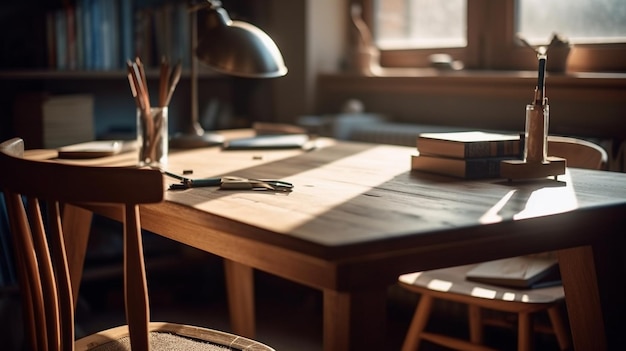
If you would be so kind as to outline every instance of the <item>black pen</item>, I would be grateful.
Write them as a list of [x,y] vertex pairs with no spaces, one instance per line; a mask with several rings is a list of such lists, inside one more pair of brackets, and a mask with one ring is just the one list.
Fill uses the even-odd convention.
[[176,179],[180,180],[184,182],[187,178],[177,174],[166,171],[163,171],[165,175],[169,176]]

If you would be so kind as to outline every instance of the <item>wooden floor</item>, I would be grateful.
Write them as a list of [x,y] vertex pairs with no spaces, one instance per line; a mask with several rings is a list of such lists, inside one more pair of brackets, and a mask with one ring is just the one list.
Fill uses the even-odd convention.
[[[212,255],[182,246],[173,251],[167,252],[172,246],[170,242],[148,236],[144,238],[147,260],[148,283],[151,296],[151,320],[156,321],[166,321],[198,325],[230,332],[222,263],[221,259]],[[281,351],[322,351],[322,295],[319,291],[261,272],[256,272],[255,279],[257,318],[257,339]],[[86,282],[81,285],[79,304],[76,314],[77,337],[124,323],[121,265],[110,265],[100,258],[111,256],[111,252],[100,252],[96,249],[88,253],[89,265],[106,268],[87,272]],[[396,287],[389,290],[387,330],[387,351],[399,350],[410,321],[418,297]],[[0,343],[4,351],[20,350],[21,331],[22,322],[16,295],[8,297],[0,295]],[[467,335],[462,308],[457,306],[435,305],[441,317],[433,320],[429,327],[458,335]],[[486,338],[490,346],[503,350],[515,350],[515,334],[497,329],[486,329]],[[93,235],[89,247],[100,248],[109,248],[121,243],[121,238],[107,234],[101,236]],[[554,337],[539,337],[536,350],[558,350]],[[444,350],[434,345],[425,344],[422,350],[431,351]],[[114,240],[114,244],[98,242],[103,239]]]
[[[322,295],[319,291],[257,271],[255,278],[257,315],[257,340],[272,346],[277,350],[322,351]],[[230,331],[221,259],[207,255],[192,265],[198,269],[182,274],[160,269],[149,276],[153,321],[167,321],[192,324],[226,331]],[[122,298],[116,286],[119,282],[108,282],[105,289],[100,282],[92,286],[86,285],[83,292],[85,296],[84,304],[77,318],[86,333],[124,323]],[[411,319],[417,297],[397,287],[390,289],[387,326],[387,350],[399,350]],[[486,333],[487,343],[500,350],[515,350],[515,334],[509,331],[487,328]],[[443,317],[438,319],[433,319],[430,328],[466,336],[467,332],[464,317],[458,319]],[[536,350],[558,350],[556,342],[552,336],[539,336]],[[434,306],[441,311],[442,316],[462,313],[462,307]],[[434,351],[446,349],[430,344],[424,344],[423,351]],[[98,303],[104,303],[103,308],[98,308]]]

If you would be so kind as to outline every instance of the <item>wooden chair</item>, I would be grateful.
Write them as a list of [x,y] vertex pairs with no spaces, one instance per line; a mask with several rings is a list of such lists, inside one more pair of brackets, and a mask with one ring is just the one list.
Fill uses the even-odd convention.
[[[569,349],[571,344],[568,329],[563,321],[561,309],[565,298],[562,285],[543,288],[520,290],[485,284],[476,283],[465,279],[466,273],[477,264],[405,274],[399,277],[399,286],[421,295],[403,345],[402,351],[418,350],[421,342],[425,340],[454,349],[472,351],[492,349],[483,345],[483,325],[488,324],[502,326],[508,324],[501,319],[485,319],[481,309],[485,309],[516,314],[518,350],[531,350],[533,346],[533,327],[532,318],[535,313],[547,311],[552,327],[547,330],[554,333],[561,350]],[[568,137],[548,136],[548,155],[566,158],[568,167],[595,169],[604,169],[607,161],[607,152],[596,144],[583,140]],[[427,331],[426,328],[435,299],[451,301],[468,305],[469,333],[469,340]]]
[[[156,170],[115,167],[91,167],[23,159],[24,145],[21,139],[15,138],[0,144],[0,167],[3,173],[0,179],[0,189],[4,194],[8,211],[25,317],[28,350],[86,350],[100,347],[99,350],[129,350],[145,350],[172,349],[172,345],[184,350],[259,350],[268,351],[273,349],[256,341],[227,333],[193,326],[168,323],[151,323],[140,224],[139,205],[160,202],[164,196],[164,181],[161,172]],[[75,341],[74,326],[74,302],[68,269],[68,258],[65,251],[65,240],[75,240],[63,234],[62,207],[66,203],[88,203],[116,206],[124,213],[124,284],[127,325],[106,330]]]

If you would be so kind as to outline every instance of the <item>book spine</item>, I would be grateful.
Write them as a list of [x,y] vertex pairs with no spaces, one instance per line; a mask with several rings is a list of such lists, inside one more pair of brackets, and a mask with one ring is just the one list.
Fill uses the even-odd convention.
[[46,31],[47,53],[47,64],[50,69],[56,68],[56,32],[55,23],[56,21],[55,16],[55,12],[50,11],[46,15]]
[[93,26],[92,22],[93,20],[93,13],[92,15],[93,5],[92,0],[82,0],[81,3],[82,16],[81,14],[82,22],[82,28],[83,32],[82,36],[83,44],[83,52],[84,68],[88,70],[94,69],[94,62],[92,54],[93,50],[94,41]]
[[153,42],[152,22],[153,20],[153,10],[149,8],[139,8],[134,15],[135,22],[134,33],[134,49],[135,55],[140,57],[146,67],[150,67],[152,62]]
[[65,9],[67,38],[67,68],[71,70],[77,69],[77,49],[76,45],[77,41],[76,36],[76,26],[75,5],[67,5]]
[[126,67],[126,60],[134,58],[134,46],[133,41],[134,37],[133,28],[133,0],[122,0],[120,3],[120,19],[121,35],[120,37],[122,48],[121,47],[120,67]]
[[85,69],[85,65],[84,54],[85,51],[84,46],[84,23],[83,16],[84,12],[82,0],[77,0],[74,6],[75,26],[75,41],[76,61],[77,69]]
[[109,70],[115,68],[114,64],[118,61],[114,58],[116,49],[115,44],[115,35],[116,25],[114,15],[114,1],[109,1],[101,0],[100,9],[101,17],[101,49],[102,49],[100,58],[102,63],[100,69]]
[[[183,67],[188,68],[191,66],[191,43],[190,22],[189,15],[186,4],[182,3],[178,5],[177,14],[178,12],[178,21],[177,25],[178,31],[178,35],[180,47],[180,59],[182,63]],[[176,58],[172,58],[173,60]]]
[[470,179],[493,178],[499,177],[500,173],[500,165],[501,161],[508,158],[495,157],[497,158],[481,159],[474,159],[466,160],[466,174],[465,178]]
[[411,155],[411,169],[461,178],[470,179],[496,178],[500,176],[500,167],[501,161],[513,159],[516,157],[495,157],[485,158],[463,159],[437,156]]
[[515,141],[477,142],[467,143],[465,146],[465,157],[468,158],[493,157],[512,156],[522,157],[520,141],[516,140]]
[[102,4],[102,0],[92,0],[91,8],[92,44],[92,49],[90,53],[92,61],[93,69],[97,70],[101,70],[104,66],[103,51],[103,33]]
[[54,15],[55,19],[55,26],[56,48],[56,68],[59,70],[64,70],[68,67],[67,64],[67,20],[64,10],[56,10]]

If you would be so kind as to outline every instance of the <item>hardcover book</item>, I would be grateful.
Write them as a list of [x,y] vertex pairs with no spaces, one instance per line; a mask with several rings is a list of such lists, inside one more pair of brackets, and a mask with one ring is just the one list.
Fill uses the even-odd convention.
[[501,157],[479,158],[456,158],[427,155],[412,155],[411,160],[411,169],[416,170],[468,179],[495,178],[500,177],[500,164],[502,160],[508,160],[517,158],[515,157]]
[[523,150],[523,142],[519,134],[504,134],[476,131],[465,131],[463,132],[423,133],[418,136],[417,143],[418,152],[422,155],[435,155],[459,158],[511,157],[521,157]]
[[538,257],[520,256],[515,257],[485,262],[479,264],[466,273],[466,279],[471,281],[516,288],[530,288],[551,285],[561,282],[558,272],[558,263],[555,258],[545,257]]

